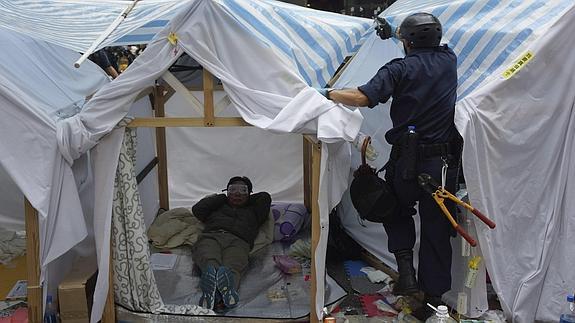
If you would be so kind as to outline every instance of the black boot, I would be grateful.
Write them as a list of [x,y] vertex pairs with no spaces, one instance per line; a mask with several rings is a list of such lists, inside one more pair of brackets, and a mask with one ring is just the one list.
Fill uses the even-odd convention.
[[432,305],[437,308],[438,306],[443,304],[442,301],[441,296],[432,296],[426,293],[425,292],[423,301],[421,307],[417,308],[412,314],[413,316],[422,321],[426,321],[429,317],[435,314],[435,311],[430,307],[426,304],[428,303]]
[[395,283],[393,287],[393,293],[396,295],[410,295],[418,292],[418,286],[413,265],[413,254],[412,250],[401,250],[395,253],[394,253],[397,263],[398,267],[399,279]]

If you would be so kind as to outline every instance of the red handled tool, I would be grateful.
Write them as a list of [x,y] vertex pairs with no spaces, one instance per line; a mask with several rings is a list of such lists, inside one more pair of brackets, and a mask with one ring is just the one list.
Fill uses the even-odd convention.
[[444,200],[447,199],[451,200],[469,210],[483,222],[492,229],[496,226],[494,222],[488,218],[478,210],[474,208],[470,205],[462,201],[448,191],[439,184],[429,175],[425,173],[421,173],[418,177],[419,185],[425,190],[430,193],[447,218],[458,233],[472,246],[476,246],[477,242],[456,222],[444,204]]

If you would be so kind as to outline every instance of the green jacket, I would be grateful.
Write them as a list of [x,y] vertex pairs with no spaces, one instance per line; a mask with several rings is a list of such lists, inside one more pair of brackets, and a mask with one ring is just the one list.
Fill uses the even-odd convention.
[[271,196],[266,192],[258,192],[260,193],[251,194],[248,202],[243,207],[234,208],[227,203],[227,196],[224,194],[211,195],[204,198],[195,204],[192,208],[193,215],[205,224],[204,232],[212,232],[220,230],[224,230],[229,232],[244,240],[252,247],[260,227],[267,219],[269,215],[271,202]]

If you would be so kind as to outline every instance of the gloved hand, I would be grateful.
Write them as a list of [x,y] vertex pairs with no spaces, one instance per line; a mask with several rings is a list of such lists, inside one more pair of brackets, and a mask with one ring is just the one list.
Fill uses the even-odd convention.
[[313,88],[317,91],[322,95],[327,98],[329,99],[329,92],[333,89],[331,88]]
[[392,26],[388,23],[386,19],[380,17],[376,17],[375,20],[377,26],[375,27],[376,33],[382,40],[385,40],[390,38],[394,36],[393,30]]

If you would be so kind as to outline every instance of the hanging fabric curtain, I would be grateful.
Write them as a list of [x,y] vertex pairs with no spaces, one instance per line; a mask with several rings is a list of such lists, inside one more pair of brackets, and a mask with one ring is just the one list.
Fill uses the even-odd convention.
[[142,206],[138,189],[135,170],[136,156],[136,130],[132,128],[126,128],[120,153],[114,188],[112,219],[112,244],[115,302],[131,310],[155,313],[165,313],[195,315],[208,315],[215,313],[211,310],[195,305],[168,305],[164,304],[159,293],[154,275],[150,265],[150,253],[143,215]]

